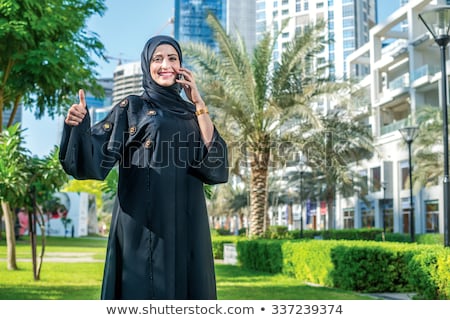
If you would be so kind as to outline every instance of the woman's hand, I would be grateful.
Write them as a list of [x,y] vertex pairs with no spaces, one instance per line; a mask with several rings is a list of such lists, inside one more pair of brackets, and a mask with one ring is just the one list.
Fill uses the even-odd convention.
[[78,126],[83,120],[86,115],[87,112],[85,96],[84,92],[81,88],[79,91],[79,102],[78,104],[74,104],[69,108],[67,116],[65,119],[65,123],[68,125],[73,126]]
[[204,108],[205,103],[201,97],[195,82],[195,79],[192,72],[189,70],[185,68],[179,68],[176,72],[180,75],[184,76],[180,79],[177,79],[176,82],[180,83],[182,86],[185,92],[187,97],[194,105],[199,106],[203,106]]

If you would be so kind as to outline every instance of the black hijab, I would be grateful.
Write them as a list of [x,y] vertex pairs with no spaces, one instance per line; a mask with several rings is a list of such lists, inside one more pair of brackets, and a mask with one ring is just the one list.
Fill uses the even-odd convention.
[[182,51],[177,41],[170,36],[158,35],[149,39],[145,45],[141,55],[141,66],[143,74],[143,87],[144,89],[143,98],[158,107],[166,110],[173,111],[178,113],[195,112],[195,106],[191,103],[182,98],[180,94],[181,90],[180,84],[176,83],[168,87],[159,86],[152,78],[150,72],[150,63],[155,50],[159,45],[168,44],[172,46],[177,51],[181,64],[182,62]]

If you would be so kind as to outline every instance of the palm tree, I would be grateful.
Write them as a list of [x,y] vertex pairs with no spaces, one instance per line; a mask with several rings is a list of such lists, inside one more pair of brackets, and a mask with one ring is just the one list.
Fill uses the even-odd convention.
[[314,196],[327,202],[328,222],[328,229],[335,229],[334,203],[337,191],[343,195],[350,194],[354,194],[356,188],[364,189],[368,187],[365,182],[352,168],[354,164],[363,159],[370,159],[375,150],[373,144],[372,134],[365,124],[358,121],[346,111],[336,109],[320,117],[323,127],[309,131],[310,135],[306,137],[304,150],[306,154],[306,164],[309,168],[310,174],[314,182],[314,190],[310,191]]
[[419,126],[419,131],[417,137],[414,142],[414,162],[416,167],[414,175],[417,184],[427,187],[439,184],[439,178],[443,176],[443,172],[442,125],[442,112],[439,107],[431,106],[424,106],[417,111],[416,120]]
[[[252,55],[248,53],[243,40],[239,34],[234,38],[229,37],[214,15],[209,14],[207,18],[214,32],[219,48],[217,52],[203,44],[194,43],[184,44],[188,64],[196,71],[199,87],[204,92],[205,102],[215,110],[216,122],[223,132],[229,145],[232,158],[230,163],[237,159],[250,169],[250,236],[261,236],[267,227],[265,223],[267,210],[268,178],[269,169],[272,165],[271,161],[277,150],[278,143],[287,137],[287,125],[296,119],[301,119],[310,123],[319,124],[310,106],[318,96],[335,92],[341,87],[340,83],[328,81],[324,68],[318,68],[315,62],[315,56],[325,48],[320,38],[325,24],[321,23],[308,27],[284,48],[279,62],[274,63],[275,41],[279,34],[273,37],[267,32],[261,39],[254,49]],[[297,140],[295,130],[290,132],[291,141]]]

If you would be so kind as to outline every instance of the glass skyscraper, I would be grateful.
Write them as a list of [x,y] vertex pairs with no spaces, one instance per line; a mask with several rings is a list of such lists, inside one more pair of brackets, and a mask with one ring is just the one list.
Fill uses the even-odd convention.
[[213,35],[213,32],[206,20],[207,13],[212,12],[220,21],[225,28],[226,22],[226,0],[175,0],[174,38],[181,42],[186,41],[202,42],[213,48],[217,48]]

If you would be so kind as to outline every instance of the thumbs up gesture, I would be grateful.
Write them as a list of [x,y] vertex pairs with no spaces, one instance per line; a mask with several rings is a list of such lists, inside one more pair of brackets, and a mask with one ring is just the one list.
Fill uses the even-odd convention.
[[87,112],[85,96],[84,91],[85,90],[81,89],[79,91],[79,102],[78,104],[74,104],[69,108],[67,116],[65,120],[65,123],[71,126],[77,126],[81,123],[85,116]]

